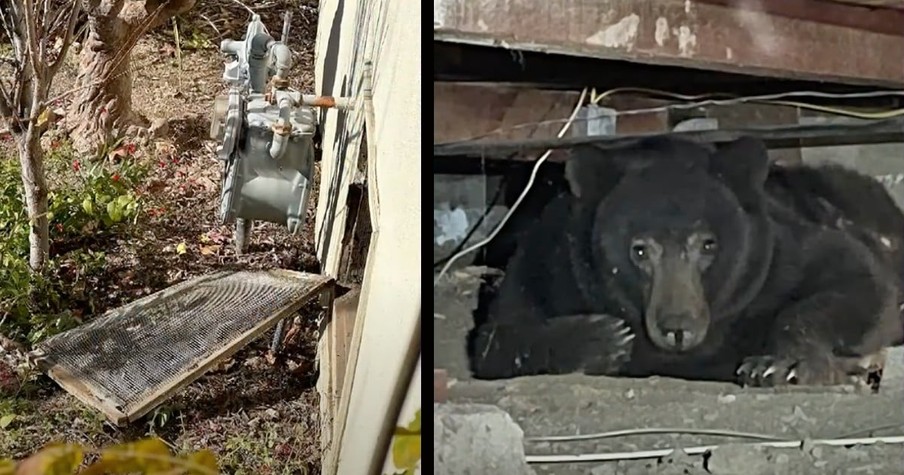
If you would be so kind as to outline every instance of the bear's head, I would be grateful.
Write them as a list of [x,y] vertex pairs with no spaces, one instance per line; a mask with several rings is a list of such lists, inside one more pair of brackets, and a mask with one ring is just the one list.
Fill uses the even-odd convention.
[[586,298],[616,302],[626,316],[641,321],[644,334],[655,347],[670,352],[690,352],[702,344],[715,321],[735,314],[752,300],[764,280],[772,251],[765,209],[764,185],[769,168],[765,144],[754,138],[742,138],[715,148],[676,138],[657,137],[638,141],[631,145],[607,149],[595,146],[577,146],[566,164],[566,174],[574,199],[573,211],[584,225],[572,230],[577,236],[578,279]]

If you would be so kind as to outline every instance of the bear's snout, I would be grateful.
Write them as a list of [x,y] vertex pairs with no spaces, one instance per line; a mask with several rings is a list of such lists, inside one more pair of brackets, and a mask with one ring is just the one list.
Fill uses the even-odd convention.
[[649,266],[650,276],[646,289],[645,325],[650,341],[658,348],[672,352],[688,352],[704,342],[710,321],[709,309],[702,281],[702,273],[697,261],[687,258],[689,254],[678,249],[666,248],[661,257]]
[[700,344],[705,336],[706,330],[706,325],[698,318],[689,312],[682,312],[678,313],[671,313],[663,315],[657,319],[654,331],[658,331],[658,335],[652,339],[656,344],[672,351],[683,351],[694,347]]

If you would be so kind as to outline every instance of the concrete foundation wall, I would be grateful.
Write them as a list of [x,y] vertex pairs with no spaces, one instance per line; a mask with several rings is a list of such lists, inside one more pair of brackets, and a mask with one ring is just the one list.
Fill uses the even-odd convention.
[[[904,144],[894,143],[890,144],[880,144],[805,148],[801,150],[802,159],[805,164],[835,163],[875,177],[884,183],[899,206],[904,207]],[[805,125],[835,122],[856,122],[850,119],[818,117],[800,117],[800,123]]]

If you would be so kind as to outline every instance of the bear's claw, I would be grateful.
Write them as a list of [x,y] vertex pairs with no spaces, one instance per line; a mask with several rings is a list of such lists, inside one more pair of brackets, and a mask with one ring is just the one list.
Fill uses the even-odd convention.
[[614,375],[628,362],[632,351],[635,335],[630,327],[624,320],[607,315],[598,314],[573,315],[556,318],[549,322],[556,334],[567,337],[573,344],[579,342],[583,345],[579,353],[581,357],[576,366],[577,371],[590,375]]
[[831,357],[814,357],[800,358],[769,356],[747,357],[738,368],[736,373],[742,386],[769,387],[789,385],[830,385],[850,383],[856,383],[863,375],[853,374],[847,371]]
[[738,368],[735,374],[739,377],[741,385],[750,386],[763,387],[794,384],[798,383],[797,367],[798,361],[793,359],[768,356],[747,357]]
[[633,346],[634,335],[630,327],[622,319],[602,314],[581,314],[554,318],[540,325],[500,323],[488,323],[478,328],[474,341],[475,360],[473,369],[477,377],[483,379],[498,379],[533,374],[554,374],[581,373],[592,375],[616,375],[630,358]]

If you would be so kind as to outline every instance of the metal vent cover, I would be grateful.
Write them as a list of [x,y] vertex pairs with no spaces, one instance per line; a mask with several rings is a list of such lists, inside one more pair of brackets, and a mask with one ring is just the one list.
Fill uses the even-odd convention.
[[324,276],[282,270],[221,272],[192,279],[110,311],[91,322],[43,341],[31,355],[33,361],[62,387],[85,403],[101,411],[113,422],[119,425],[138,419],[174,393],[197,379],[218,362],[230,356],[254,339],[296,311],[323,291],[331,289],[331,278]]

